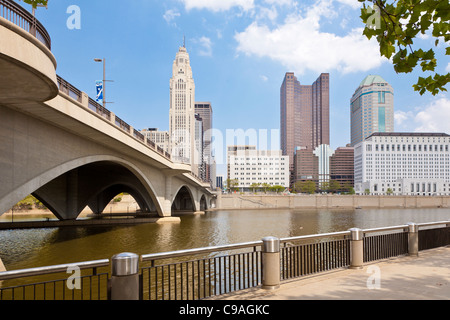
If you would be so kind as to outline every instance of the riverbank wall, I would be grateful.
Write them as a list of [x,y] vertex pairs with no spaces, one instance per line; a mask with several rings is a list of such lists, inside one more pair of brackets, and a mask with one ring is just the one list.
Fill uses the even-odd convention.
[[231,210],[254,209],[348,209],[371,208],[377,209],[384,208],[450,208],[450,196],[386,196],[364,195],[323,195],[319,194],[313,195],[260,195],[256,194],[248,195],[231,194],[233,195],[218,194],[215,210]]

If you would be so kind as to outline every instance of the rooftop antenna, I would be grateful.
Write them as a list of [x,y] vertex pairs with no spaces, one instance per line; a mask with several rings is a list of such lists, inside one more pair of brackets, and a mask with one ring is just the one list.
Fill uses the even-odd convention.
[[185,45],[185,34],[183,37],[183,47],[186,48]]

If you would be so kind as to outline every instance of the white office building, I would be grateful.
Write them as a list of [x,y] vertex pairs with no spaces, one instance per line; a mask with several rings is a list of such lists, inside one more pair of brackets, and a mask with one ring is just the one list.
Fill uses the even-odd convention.
[[167,131],[159,131],[158,128],[147,128],[149,129],[144,129],[139,132],[144,135],[147,139],[147,140],[151,141],[157,146],[164,150],[165,152],[169,152],[169,132]]
[[401,195],[450,195],[450,135],[443,133],[375,133],[355,146],[354,162],[355,172],[355,191],[359,194],[368,193],[378,195],[386,194]]
[[289,156],[283,155],[281,150],[256,150],[256,146],[228,146],[227,151],[227,162],[228,170],[227,178],[238,181],[237,187],[242,190],[251,190],[252,186],[266,184],[270,186],[278,186],[289,187]]

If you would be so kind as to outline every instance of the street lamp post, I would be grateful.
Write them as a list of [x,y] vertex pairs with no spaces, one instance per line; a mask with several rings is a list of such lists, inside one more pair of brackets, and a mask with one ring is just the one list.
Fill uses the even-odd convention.
[[105,58],[101,59],[95,58],[94,61],[97,62],[103,62],[103,78],[102,83],[103,97],[102,102],[103,100],[103,107],[106,108],[106,94],[105,96],[106,78],[106,60]]

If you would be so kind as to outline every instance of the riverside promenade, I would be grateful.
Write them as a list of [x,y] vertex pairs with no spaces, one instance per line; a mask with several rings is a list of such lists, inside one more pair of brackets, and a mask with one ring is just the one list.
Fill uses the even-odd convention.
[[[278,289],[270,290],[265,290],[258,288],[249,289],[213,298],[219,300],[450,300],[450,246],[419,252],[419,257],[403,256],[379,261],[375,263],[367,264],[361,269],[342,269],[282,282]],[[379,282],[375,281],[378,275]]]

